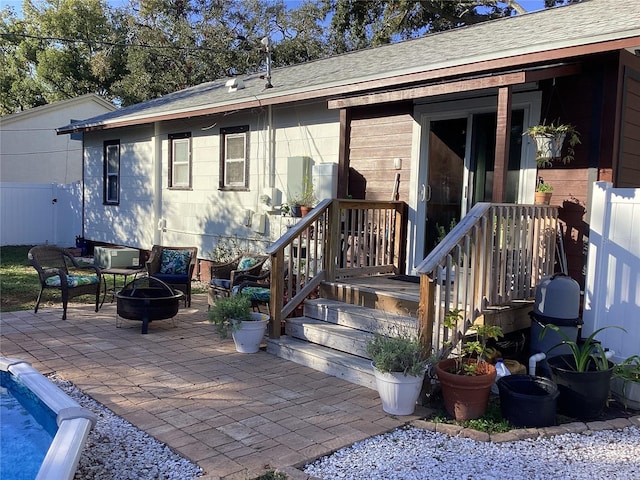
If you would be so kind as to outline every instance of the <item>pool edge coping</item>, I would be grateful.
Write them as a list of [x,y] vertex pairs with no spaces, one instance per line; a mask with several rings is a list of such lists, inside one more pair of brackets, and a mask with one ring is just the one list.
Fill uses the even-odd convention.
[[21,359],[8,357],[0,357],[0,370],[6,371],[16,378],[30,390],[55,413],[58,430],[49,448],[35,480],[44,480],[54,478],[62,480],[73,480],[88,434],[97,421],[97,417],[89,410],[82,407],[26,361]]

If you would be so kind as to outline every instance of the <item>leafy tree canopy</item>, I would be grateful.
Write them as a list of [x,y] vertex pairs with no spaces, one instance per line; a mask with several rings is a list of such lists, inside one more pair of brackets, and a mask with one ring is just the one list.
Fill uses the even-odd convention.
[[[113,8],[104,0],[24,0],[20,16],[8,7],[0,10],[0,57],[3,67],[0,71],[0,114],[6,114],[91,92],[97,93],[117,104],[129,105],[214,79],[264,71],[265,48],[260,39],[269,38],[273,66],[285,66],[349,51],[412,38],[434,31],[440,31],[524,12],[516,0],[306,0],[293,4],[284,0],[130,0],[125,7]],[[547,7],[574,2],[580,0],[544,0]]]

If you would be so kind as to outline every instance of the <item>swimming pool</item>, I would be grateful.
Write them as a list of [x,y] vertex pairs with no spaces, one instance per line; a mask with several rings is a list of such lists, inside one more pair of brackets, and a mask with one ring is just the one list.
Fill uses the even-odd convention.
[[[96,420],[95,416],[89,411],[70,398],[36,370],[28,363],[20,359],[0,357],[0,370],[2,377],[2,386],[9,392],[14,392],[16,401],[22,404],[35,421],[40,424],[32,427],[40,432],[34,433],[34,443],[44,446],[46,452],[32,454],[37,457],[43,458],[41,465],[33,465],[33,473],[20,472],[20,478],[33,478],[37,480],[54,479],[59,480],[72,479],[74,475],[87,437]],[[10,397],[7,401],[11,408],[18,408]],[[21,421],[26,418],[24,412],[15,412],[21,416]],[[19,459],[15,459],[14,463],[18,463]],[[12,474],[11,478],[19,478]],[[33,423],[29,418],[27,423]]]

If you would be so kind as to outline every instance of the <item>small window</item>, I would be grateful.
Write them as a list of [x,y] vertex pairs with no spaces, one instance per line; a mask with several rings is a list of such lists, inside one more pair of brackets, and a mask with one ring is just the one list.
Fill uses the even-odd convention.
[[103,185],[104,193],[104,204],[115,205],[119,204],[120,176],[120,144],[119,140],[113,140],[104,142],[104,151],[103,155],[104,171]]
[[220,174],[220,188],[230,190],[246,190],[249,188],[248,175],[248,150],[249,126],[240,126],[242,127],[224,128],[220,129],[222,146],[221,151]]
[[191,133],[182,133],[178,134],[169,134],[169,187],[172,188],[191,188]]

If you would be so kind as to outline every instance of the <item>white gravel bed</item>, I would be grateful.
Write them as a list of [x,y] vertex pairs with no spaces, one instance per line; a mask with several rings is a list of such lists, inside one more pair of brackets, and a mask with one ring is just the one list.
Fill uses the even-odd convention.
[[177,454],[167,446],[131,424],[77,389],[72,383],[65,381],[54,375],[47,377],[75,401],[95,414],[99,419],[89,434],[74,479],[83,480],[189,480],[203,475],[202,468]]
[[466,480],[549,479],[560,479],[573,480],[602,478],[627,480],[640,478],[640,428],[630,427],[620,430],[568,434],[547,438],[501,443],[477,442],[467,438],[455,437],[411,427],[406,427],[359,442],[305,466],[303,472],[322,479],[367,480],[423,480],[428,478]]

